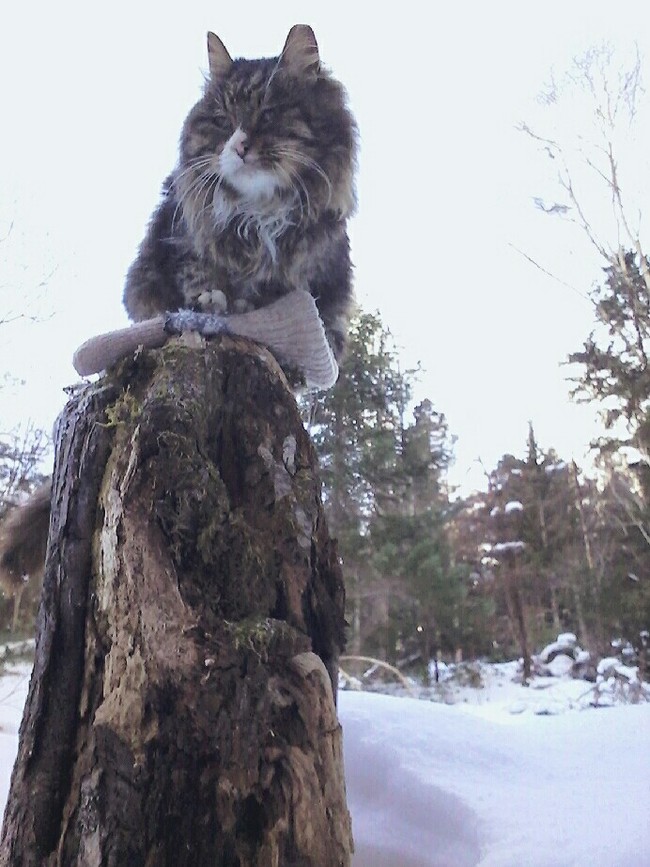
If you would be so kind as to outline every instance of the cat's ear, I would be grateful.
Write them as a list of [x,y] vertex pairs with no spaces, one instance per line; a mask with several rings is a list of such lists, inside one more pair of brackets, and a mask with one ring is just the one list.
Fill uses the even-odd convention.
[[316,39],[312,28],[307,25],[294,25],[289,32],[281,56],[280,64],[296,76],[316,76],[320,67],[320,61]]
[[208,31],[207,38],[209,67],[211,80],[218,81],[224,78],[229,70],[232,63],[233,62],[227,50],[217,35]]

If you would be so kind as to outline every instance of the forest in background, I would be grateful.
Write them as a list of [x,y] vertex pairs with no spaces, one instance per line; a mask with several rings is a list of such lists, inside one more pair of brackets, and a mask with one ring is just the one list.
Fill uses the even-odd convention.
[[[601,47],[578,59],[564,80],[554,81],[544,96],[551,108],[577,92],[593,124],[587,133],[576,128],[581,148],[522,124],[522,133],[557,170],[556,196],[534,201],[551,218],[568,219],[579,227],[601,263],[603,277],[588,291],[594,312],[594,329],[570,357],[574,398],[591,402],[602,412],[607,436],[593,444],[597,472],[588,472],[535,437],[535,418],[521,434],[521,452],[503,455],[495,466],[485,468],[485,489],[463,497],[449,488],[446,472],[454,456],[454,439],[442,408],[429,399],[414,402],[417,370],[402,370],[398,350],[378,313],[360,311],[353,322],[349,351],[336,386],[329,392],[301,401],[305,419],[319,454],[325,503],[332,534],[337,538],[347,585],[348,653],[373,657],[428,676],[430,660],[529,657],[561,632],[576,633],[581,645],[597,655],[611,653],[612,643],[647,674],[650,601],[650,262],[640,238],[640,224],[624,197],[617,149],[621,125],[629,131],[643,93],[640,58],[626,68],[616,67],[610,50]],[[46,434],[28,427],[0,438],[0,515],[42,482],[42,458],[48,447]],[[602,190],[615,230],[604,234],[582,196],[584,171]],[[37,582],[27,582],[17,621],[23,632],[33,629],[38,596]],[[0,598],[0,628],[12,623],[14,600]],[[446,376],[453,376],[454,365],[470,363],[465,358],[451,358]]]
[[[580,371],[576,387],[600,403],[602,383],[606,381],[611,405],[610,426],[623,414],[634,430],[633,436],[597,443],[598,478],[585,476],[581,468],[535,438],[533,421],[523,433],[521,454],[503,454],[496,467],[486,468],[485,490],[460,498],[446,484],[446,470],[453,457],[453,440],[443,412],[426,399],[413,407],[411,399],[417,371],[401,371],[397,352],[377,315],[362,313],[354,323],[351,348],[338,385],[311,408],[310,426],[321,460],[325,501],[332,530],[338,539],[346,578],[349,632],[348,653],[377,657],[403,668],[420,668],[424,675],[431,659],[527,658],[562,632],[573,632],[594,655],[612,653],[612,642],[645,670],[650,620],[650,474],[645,456],[650,448],[650,401],[635,397],[648,365],[643,354],[600,349],[593,333],[573,359]],[[603,283],[593,291],[621,341],[650,330],[650,296],[634,254],[627,255],[619,266],[608,266]],[[630,444],[638,459],[629,460]]]
[[[611,642],[647,671],[648,629],[650,625],[650,472],[644,456],[650,449],[650,408],[647,365],[643,354],[608,353],[590,336],[575,359],[581,370],[578,386],[599,401],[604,381],[619,410],[634,426],[633,441],[609,439],[598,444],[598,478],[590,478],[574,463],[536,440],[533,420],[523,435],[520,455],[503,454],[496,467],[486,468],[486,489],[461,498],[447,484],[446,471],[453,458],[454,440],[443,411],[427,400],[412,404],[417,370],[401,370],[397,349],[377,313],[360,312],[353,322],[349,350],[337,385],[329,392],[301,400],[304,416],[319,455],[326,512],[343,564],[347,590],[348,654],[374,657],[426,677],[430,660],[507,659],[530,656],[562,632],[572,632],[595,656],[611,654]],[[600,305],[621,333],[650,335],[650,295],[636,258],[631,252],[619,267],[610,265],[598,290]],[[31,429],[0,446],[0,503],[3,510],[41,483],[40,461],[47,445],[43,433]],[[23,632],[33,629],[38,599],[38,583],[28,582],[17,622]],[[0,625],[8,629],[13,617],[13,599],[0,600]],[[623,459],[631,442],[636,446],[637,461]]]

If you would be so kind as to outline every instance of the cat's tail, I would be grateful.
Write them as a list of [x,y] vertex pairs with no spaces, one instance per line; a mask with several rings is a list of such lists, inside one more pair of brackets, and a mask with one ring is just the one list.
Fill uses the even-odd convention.
[[49,527],[51,490],[51,480],[48,480],[33,492],[26,502],[12,508],[0,523],[0,584],[8,595],[15,595],[24,585],[26,580],[41,579],[44,566]]

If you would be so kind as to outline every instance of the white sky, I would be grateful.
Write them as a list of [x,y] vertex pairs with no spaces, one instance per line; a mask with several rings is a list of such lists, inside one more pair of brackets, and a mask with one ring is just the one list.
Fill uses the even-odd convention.
[[[359,212],[351,227],[358,297],[367,309],[378,309],[403,349],[404,366],[420,360],[425,370],[418,392],[444,411],[458,440],[452,480],[466,487],[482,482],[477,457],[490,469],[504,452],[524,453],[528,419],[533,419],[540,443],[584,464],[585,445],[593,432],[593,410],[570,405],[562,360],[588,336],[592,310],[579,295],[543,276],[510,247],[512,243],[585,290],[597,275],[598,261],[578,236],[533,209],[531,196],[553,192],[541,187],[540,157],[514,126],[535,113],[534,99],[553,65],[562,69],[572,57],[606,38],[628,49],[649,30],[650,8],[643,2],[572,1],[427,4],[407,0],[393,6],[356,2],[291,2],[220,4],[199,1],[90,4],[69,0],[32,3],[5,4],[0,19],[0,239],[0,314],[23,309],[53,315],[40,323],[2,325],[0,367],[27,381],[25,386],[0,391],[0,432],[27,415],[48,428],[64,402],[62,387],[77,380],[70,361],[75,347],[91,335],[125,324],[121,301],[123,279],[157,199],[161,182],[174,163],[181,122],[201,91],[207,29],[218,32],[234,57],[278,54],[292,23],[311,23],[319,41],[322,59],[346,85],[361,129]],[[33,287],[46,279],[45,294]]]

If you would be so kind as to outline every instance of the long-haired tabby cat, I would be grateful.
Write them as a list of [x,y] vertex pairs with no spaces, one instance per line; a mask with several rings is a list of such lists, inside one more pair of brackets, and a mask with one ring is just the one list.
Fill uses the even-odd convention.
[[[346,223],[355,206],[354,183],[356,128],[342,87],[321,65],[313,30],[303,24],[291,28],[280,56],[267,59],[232,59],[217,35],[208,34],[209,73],[203,96],[190,112],[182,130],[178,164],[164,184],[163,197],[126,279],[123,304],[135,322],[171,311],[193,310],[208,313],[240,312],[261,307],[296,288],[307,289],[314,297],[335,355],[339,358],[344,348],[351,302],[351,270]],[[29,551],[44,550],[43,529],[49,509],[49,492],[44,486],[23,506],[13,511],[0,529],[0,581],[10,588],[19,587],[25,570],[36,571]]]
[[165,183],[162,200],[127,277],[123,303],[132,319],[142,320],[163,312],[187,308],[209,312],[241,312],[265,305],[295,288],[308,289],[315,298],[333,352],[340,357],[345,342],[351,299],[351,270],[346,223],[355,206],[353,179],[357,133],[342,86],[321,66],[315,35],[309,26],[297,25],[290,30],[280,57],[254,60],[232,59],[218,36],[208,34],[209,75],[202,98],[189,113],[181,133],[179,163]]

